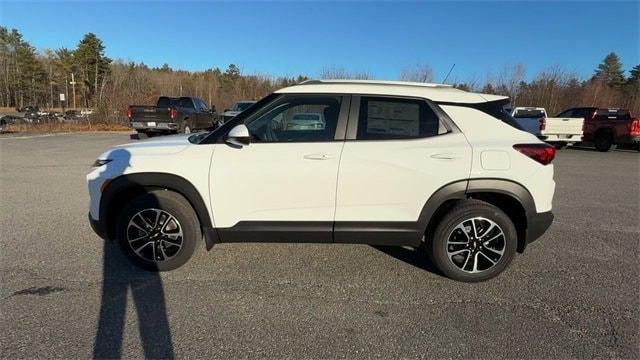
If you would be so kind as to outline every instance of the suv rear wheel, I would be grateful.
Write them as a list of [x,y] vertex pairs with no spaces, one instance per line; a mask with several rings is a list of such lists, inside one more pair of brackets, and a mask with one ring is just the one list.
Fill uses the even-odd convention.
[[517,245],[517,231],[512,221],[502,210],[486,202],[475,200],[466,200],[455,206],[442,220],[436,228],[428,247],[430,257],[438,269],[447,276],[458,281],[469,282],[477,282],[490,279],[501,273],[509,264],[514,256]]
[[120,215],[117,222],[117,235],[122,250],[135,264],[147,270],[156,271],[165,271],[174,269],[186,263],[192,256],[202,236],[197,215],[187,200],[177,193],[164,190],[158,190],[139,196],[126,205]]

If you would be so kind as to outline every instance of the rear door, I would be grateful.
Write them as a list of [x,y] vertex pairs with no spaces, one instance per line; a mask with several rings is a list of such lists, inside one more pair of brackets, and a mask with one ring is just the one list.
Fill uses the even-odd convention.
[[211,118],[208,106],[199,98],[194,98],[195,108],[196,106],[197,129],[203,129],[208,128],[212,126]]
[[422,236],[423,229],[416,228],[419,215],[430,196],[441,187],[452,182],[468,179],[472,157],[471,147],[462,133],[436,113],[434,106],[423,99],[367,96],[353,96],[352,101],[347,136],[340,163],[336,207],[334,238],[336,242],[357,242],[359,235],[364,234],[363,241],[384,243],[390,239],[403,241]]
[[188,97],[181,97],[179,104],[179,110],[177,115],[179,118],[174,120],[180,123],[183,119],[187,119],[186,123],[190,128],[192,130],[198,127],[198,123],[197,114],[195,105],[192,99]]

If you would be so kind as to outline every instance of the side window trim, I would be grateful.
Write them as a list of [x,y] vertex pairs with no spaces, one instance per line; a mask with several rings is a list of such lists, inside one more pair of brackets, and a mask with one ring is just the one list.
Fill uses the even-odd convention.
[[349,115],[352,98],[350,95],[341,95],[341,107],[339,113],[337,125],[335,133],[334,140],[341,141],[345,140],[347,129]]
[[357,136],[358,125],[359,119],[359,112],[361,99],[361,95],[354,95],[351,97],[351,101],[346,135],[345,140],[356,140]]

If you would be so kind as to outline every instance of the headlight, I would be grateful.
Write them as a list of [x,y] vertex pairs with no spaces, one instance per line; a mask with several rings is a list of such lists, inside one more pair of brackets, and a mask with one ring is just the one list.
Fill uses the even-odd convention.
[[99,167],[107,164],[113,160],[111,159],[98,159],[93,163],[92,167]]

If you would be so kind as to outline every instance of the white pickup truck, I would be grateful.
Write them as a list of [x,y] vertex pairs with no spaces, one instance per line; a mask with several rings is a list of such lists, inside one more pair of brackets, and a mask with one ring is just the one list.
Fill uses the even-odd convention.
[[567,111],[561,113],[555,117],[547,117],[546,109],[539,107],[517,107],[505,109],[511,114],[524,130],[535,135],[545,142],[554,144],[558,147],[569,145],[582,141],[584,117],[579,114],[575,114]]

